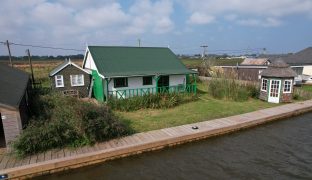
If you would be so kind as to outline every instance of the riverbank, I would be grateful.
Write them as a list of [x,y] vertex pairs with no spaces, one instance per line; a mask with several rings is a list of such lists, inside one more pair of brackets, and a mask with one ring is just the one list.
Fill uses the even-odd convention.
[[[218,119],[197,123],[190,124],[169,128],[134,134],[134,135],[97,144],[92,147],[85,147],[74,150],[64,149],[57,151],[51,151],[19,160],[9,155],[1,155],[0,170],[1,175],[6,174],[10,178],[25,178],[76,168],[102,162],[108,160],[127,156],[153,150],[160,149],[165,147],[192,141],[218,135],[268,122],[279,119],[307,112],[312,110],[312,100],[300,102],[256,111],[249,113]],[[194,129],[191,127],[198,127],[198,129]]]

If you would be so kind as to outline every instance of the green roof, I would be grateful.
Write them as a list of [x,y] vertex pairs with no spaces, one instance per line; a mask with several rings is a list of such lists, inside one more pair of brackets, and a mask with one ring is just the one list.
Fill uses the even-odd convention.
[[171,50],[169,48],[157,47],[129,47],[107,46],[87,46],[91,54],[99,73],[106,77],[121,77],[134,76],[157,75],[184,74],[193,74],[198,72],[187,69]]

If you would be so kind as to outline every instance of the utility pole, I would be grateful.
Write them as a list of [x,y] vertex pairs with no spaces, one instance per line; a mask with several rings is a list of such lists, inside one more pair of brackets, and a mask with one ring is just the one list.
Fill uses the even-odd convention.
[[28,56],[29,63],[31,71],[32,81],[33,86],[35,82],[33,70],[31,57],[30,52],[29,48],[28,50],[27,48],[26,52]]
[[208,76],[209,72],[209,67],[207,62],[206,61],[206,57],[207,47],[209,46],[205,45],[201,45],[203,46],[199,46],[203,48],[203,55],[202,53],[203,63],[204,71],[204,75],[205,77],[207,73]]
[[208,46],[206,45],[201,45],[203,46],[199,46],[203,48],[203,56],[202,54],[203,57],[204,62],[205,60],[207,49]]
[[8,49],[9,57],[9,61],[12,68],[13,66],[11,54],[9,42],[7,39],[6,44]]
[[141,39],[139,37],[138,42],[138,47],[141,47]]

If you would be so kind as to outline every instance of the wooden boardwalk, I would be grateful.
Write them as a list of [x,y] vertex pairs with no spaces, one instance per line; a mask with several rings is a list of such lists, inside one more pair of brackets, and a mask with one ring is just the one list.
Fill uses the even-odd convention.
[[[147,132],[139,133],[133,135],[96,144],[91,147],[88,146],[76,149],[60,149],[54,150],[24,158],[25,159],[17,159],[4,151],[0,151],[0,175],[6,174],[10,178],[25,178],[80,167],[105,161],[111,159],[118,158],[140,153],[178,144],[226,133],[244,128],[253,126],[274,120],[296,115],[305,112],[312,111],[312,100],[309,101],[294,103],[248,113],[234,116],[185,125],[157,130]],[[193,126],[197,126],[199,129],[192,129]]]

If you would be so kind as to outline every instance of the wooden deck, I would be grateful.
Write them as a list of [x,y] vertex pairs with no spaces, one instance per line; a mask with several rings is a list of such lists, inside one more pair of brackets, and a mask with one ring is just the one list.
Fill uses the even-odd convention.
[[[3,150],[0,150],[0,175],[6,174],[10,178],[25,178],[80,167],[105,161],[111,159],[118,158],[140,153],[178,144],[226,133],[244,128],[253,126],[267,122],[291,116],[310,111],[312,110],[312,100],[290,104],[239,115],[218,119],[168,128],[135,134],[133,135],[96,144],[91,147],[84,147],[76,149],[62,149],[54,150],[24,158],[25,159],[17,159]],[[197,126],[199,129],[192,129],[193,126]]]

